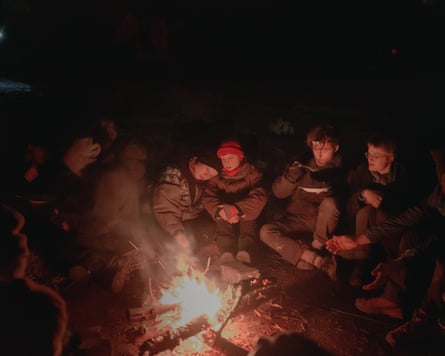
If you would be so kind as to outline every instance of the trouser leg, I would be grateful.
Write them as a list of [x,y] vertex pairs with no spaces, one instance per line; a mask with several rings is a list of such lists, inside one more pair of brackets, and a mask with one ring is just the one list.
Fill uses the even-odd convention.
[[337,203],[334,198],[325,198],[320,204],[317,217],[316,219],[315,228],[313,236],[314,240],[323,245],[332,237],[332,235],[337,227],[340,215],[340,211]]
[[267,245],[278,253],[287,261],[295,265],[297,264],[301,257],[303,253],[309,246],[303,241],[293,239],[287,236],[292,232],[284,224],[276,223],[274,224],[266,224],[261,227],[260,232],[260,239]]
[[235,255],[238,249],[238,245],[237,236],[235,235],[234,226],[223,220],[219,220],[216,224],[216,241],[219,252],[222,254],[225,252],[229,252]]

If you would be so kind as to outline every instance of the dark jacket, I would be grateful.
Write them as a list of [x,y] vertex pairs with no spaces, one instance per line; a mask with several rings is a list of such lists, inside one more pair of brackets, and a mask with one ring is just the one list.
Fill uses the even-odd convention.
[[216,220],[221,205],[226,204],[235,205],[238,209],[241,220],[253,220],[257,219],[265,206],[267,202],[267,192],[263,185],[263,173],[250,163],[243,163],[239,172],[232,176],[228,175],[223,171],[215,177],[209,180],[203,196],[203,202],[204,206],[211,216]]

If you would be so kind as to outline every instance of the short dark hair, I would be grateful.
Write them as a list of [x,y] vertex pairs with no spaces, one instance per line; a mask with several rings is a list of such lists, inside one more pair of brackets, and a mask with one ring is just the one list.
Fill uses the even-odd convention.
[[372,132],[374,133],[369,134],[367,138],[367,144],[370,145],[377,147],[381,147],[388,151],[395,153],[396,153],[398,149],[398,145],[397,140],[392,134],[385,132]]
[[306,136],[306,145],[312,150],[312,143],[315,141],[330,143],[330,144],[335,145],[339,144],[340,139],[333,125],[329,124],[324,124],[319,124],[315,126],[309,130]]

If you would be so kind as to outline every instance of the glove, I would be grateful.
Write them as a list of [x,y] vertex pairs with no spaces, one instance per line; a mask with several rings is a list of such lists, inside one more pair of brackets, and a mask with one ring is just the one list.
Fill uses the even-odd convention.
[[284,173],[284,177],[292,183],[296,183],[297,181],[301,176],[303,172],[301,168],[301,163],[297,161],[294,161],[287,166]]

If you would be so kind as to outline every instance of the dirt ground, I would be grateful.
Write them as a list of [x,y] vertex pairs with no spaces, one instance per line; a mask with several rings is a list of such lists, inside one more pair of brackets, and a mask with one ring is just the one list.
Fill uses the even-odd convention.
[[[325,275],[316,271],[301,271],[266,252],[263,257],[260,280],[266,280],[268,284],[246,288],[238,308],[221,331],[219,342],[207,343],[201,334],[186,339],[170,349],[161,349],[158,355],[188,355],[231,356],[246,355],[254,346],[260,337],[275,335],[284,332],[296,332],[304,338],[331,355],[441,355],[445,335],[439,334],[427,343],[406,349],[392,349],[384,342],[384,337],[387,332],[397,326],[400,322],[384,316],[373,316],[362,313],[353,306],[354,297],[365,295],[359,290],[349,286],[343,270],[339,268],[339,280],[334,282]],[[128,316],[129,310],[146,306],[150,296],[146,281],[131,281],[121,293],[116,294],[92,281],[85,283],[71,283],[60,288],[69,305],[72,337],[72,355],[94,356],[139,355],[147,338],[138,333],[141,327],[149,330],[150,321],[130,321]],[[204,255],[217,255],[213,244],[201,250],[203,266],[207,260]],[[301,350],[295,350],[295,354],[314,354],[302,343]]]

